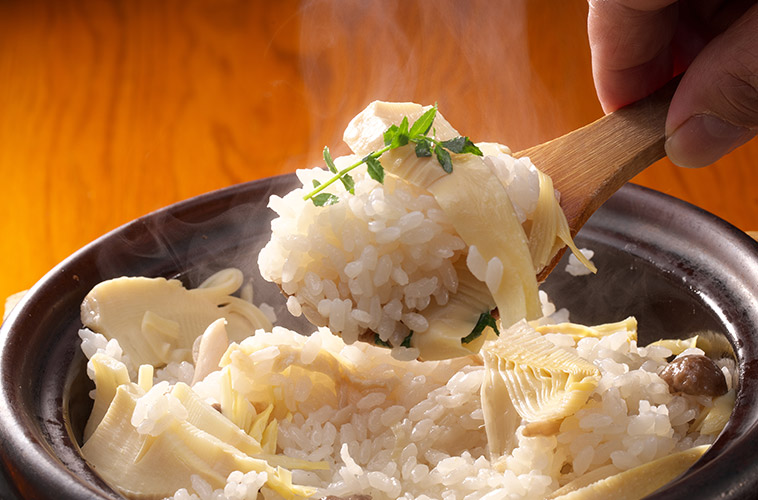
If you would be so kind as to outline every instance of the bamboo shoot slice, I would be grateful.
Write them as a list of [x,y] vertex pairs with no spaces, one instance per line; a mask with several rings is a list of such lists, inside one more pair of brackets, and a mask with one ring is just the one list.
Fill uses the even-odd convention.
[[[223,488],[227,477],[232,471],[251,472],[266,472],[268,477],[266,485],[284,498],[290,499],[311,496],[315,489],[292,484],[290,471],[271,464],[262,457],[250,456],[234,446],[184,420],[176,419],[156,436],[138,433],[131,421],[139,395],[136,384],[125,384],[118,387],[116,394],[105,416],[82,448],[83,456],[103,478],[125,496],[135,499],[159,499],[171,496],[179,489],[191,484],[191,476],[198,475],[215,488]],[[275,462],[295,467],[304,466],[304,461],[277,456]],[[324,464],[310,463],[310,468],[323,468]]]
[[[638,500],[652,493],[687,470],[706,452],[710,445],[703,445],[669,455],[576,489],[569,483],[559,490],[559,495],[549,497],[555,500],[604,500],[610,498],[617,500]],[[582,477],[576,480],[581,481]]]
[[[498,339],[482,349],[486,370],[500,375],[516,410],[522,418],[528,422],[538,422],[556,420],[573,414],[586,403],[589,396],[597,386],[600,376],[599,371],[593,364],[586,361],[570,351],[556,346],[528,325],[524,320],[511,327],[502,331]],[[501,397],[497,394],[483,392],[482,399]]]
[[535,326],[535,328],[540,334],[553,333],[557,333],[569,335],[576,341],[585,338],[601,338],[624,330],[628,335],[629,340],[637,340],[637,322],[635,317],[631,316],[621,321],[593,326],[587,326],[570,322]]
[[488,446],[491,461],[496,462],[499,458],[510,454],[516,447],[518,443],[516,431],[521,423],[521,419],[509,395],[507,384],[499,372],[487,365],[485,360],[485,369],[480,394]]
[[463,343],[461,338],[468,335],[482,313],[488,312],[496,306],[491,295],[481,282],[476,279],[467,268],[464,260],[459,260],[454,266],[458,274],[459,283],[456,293],[451,295],[447,303],[443,306],[433,304],[424,311],[425,316],[429,324],[427,331],[414,334],[411,340],[411,345],[420,350],[419,358],[426,361],[439,360],[468,355],[478,352],[486,338],[495,336],[489,326],[480,337],[468,343]]
[[84,326],[110,339],[115,337],[135,367],[144,364],[160,367],[172,361],[191,361],[191,350],[194,342],[212,322],[222,317],[228,319],[227,332],[231,340],[245,338],[258,328],[271,329],[271,324],[259,310],[251,304],[241,305],[242,299],[227,295],[223,286],[215,289],[186,290],[180,281],[161,278],[123,277],[103,282],[95,286],[85,298],[81,307],[81,316]]
[[94,371],[95,395],[92,411],[86,424],[83,436],[86,441],[89,438],[96,428],[100,423],[107,412],[115,396],[119,386],[130,383],[130,379],[127,368],[124,364],[103,353],[97,353],[92,356],[89,362]]

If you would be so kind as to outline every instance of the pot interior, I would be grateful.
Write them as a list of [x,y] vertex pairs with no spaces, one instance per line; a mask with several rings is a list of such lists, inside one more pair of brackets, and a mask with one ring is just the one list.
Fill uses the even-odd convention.
[[[240,268],[253,282],[255,301],[274,305],[279,324],[306,333],[312,329],[304,320],[290,316],[277,287],[260,279],[255,256],[268,239],[273,212],[265,208],[270,193],[285,193],[297,183],[293,174],[239,185],[173,205],[119,228],[77,252],[35,285],[3,326],[0,350],[2,454],[14,487],[23,498],[45,498],[50,491],[59,491],[57,498],[120,498],[85,463],[79,453],[83,429],[92,404],[87,392],[94,387],[85,374],[85,359],[79,348],[79,303],[97,282],[124,275],[177,277],[193,287],[214,271],[231,266]],[[682,484],[704,493],[726,490],[740,472],[729,464],[751,456],[748,440],[758,419],[758,406],[753,396],[758,389],[756,326],[758,322],[758,246],[743,233],[699,209],[650,190],[628,184],[589,220],[576,239],[578,246],[593,249],[598,275],[572,276],[564,271],[567,255],[542,286],[556,306],[569,309],[572,321],[590,325],[617,321],[633,314],[638,319],[640,346],[661,338],[685,338],[706,331],[719,338],[724,354],[737,357],[740,367],[740,392],[733,417],[714,446],[690,472],[652,497],[659,498],[684,498]],[[758,483],[758,479],[742,480],[731,499]]]

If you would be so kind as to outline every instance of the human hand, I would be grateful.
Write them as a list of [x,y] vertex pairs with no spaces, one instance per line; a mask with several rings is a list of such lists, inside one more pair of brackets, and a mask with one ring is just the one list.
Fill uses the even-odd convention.
[[686,70],[671,103],[666,123],[666,152],[672,162],[681,166],[699,167],[711,164],[735,148],[750,140],[758,131],[758,4],[752,0],[589,0],[588,32],[592,56],[593,74],[599,99],[605,112],[610,112],[650,94],[682,70]]

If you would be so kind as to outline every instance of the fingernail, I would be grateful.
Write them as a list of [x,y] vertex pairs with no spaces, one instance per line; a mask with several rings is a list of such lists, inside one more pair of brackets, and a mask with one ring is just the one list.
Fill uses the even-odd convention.
[[712,164],[723,156],[752,138],[757,133],[749,129],[731,124],[715,116],[706,114],[693,115],[670,134],[665,143],[666,154],[672,162],[678,166],[696,168]]

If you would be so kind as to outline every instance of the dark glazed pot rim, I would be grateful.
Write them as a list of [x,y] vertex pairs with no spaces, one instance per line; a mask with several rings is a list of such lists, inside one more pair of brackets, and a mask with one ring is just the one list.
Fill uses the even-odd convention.
[[[270,193],[283,194],[296,184],[295,176],[291,174],[237,185],[177,203],[131,222],[90,243],[54,268],[29,291],[0,328],[0,452],[7,480],[16,495],[23,498],[120,498],[88,466],[78,452],[76,421],[83,418],[71,403],[71,388],[84,361],[77,338],[79,304],[89,290],[99,281],[123,275],[171,276],[199,272],[230,262],[241,264],[245,273],[254,273],[256,252],[267,238],[272,213],[265,208]],[[631,263],[633,274],[640,265],[693,304],[693,322],[707,317],[724,332],[733,346],[739,362],[740,388],[734,414],[716,443],[690,471],[650,497],[664,499],[722,498],[726,499],[753,498],[758,490],[758,470],[753,445],[758,436],[758,349],[758,245],[744,233],[712,215],[682,201],[639,186],[627,185],[609,200],[590,220],[578,237],[579,246],[596,246]],[[259,278],[253,285],[264,294],[279,294]],[[561,284],[551,283],[552,275],[546,284],[560,290]],[[278,317],[286,316],[281,306]]]

